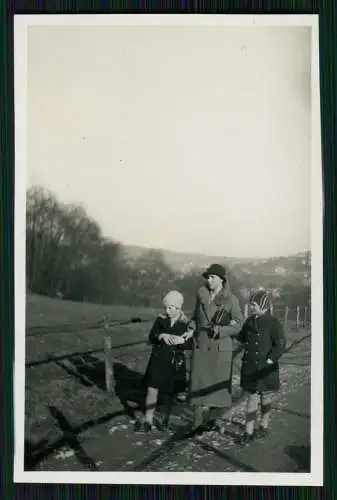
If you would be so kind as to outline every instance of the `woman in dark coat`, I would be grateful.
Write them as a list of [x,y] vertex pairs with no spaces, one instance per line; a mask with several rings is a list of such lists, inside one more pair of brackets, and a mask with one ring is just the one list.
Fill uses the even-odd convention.
[[[178,392],[184,392],[186,389],[186,364],[184,351],[192,346],[190,342],[183,338],[183,334],[187,331],[188,321],[182,310],[183,300],[183,295],[176,291],[171,291],[164,298],[165,313],[159,314],[155,321],[149,334],[149,340],[153,347],[146,371],[143,380],[147,388],[144,429],[147,433],[152,429],[154,412],[158,399],[159,394],[163,397],[164,401],[165,415],[164,419],[160,426],[163,429],[167,428],[173,400],[173,396]],[[141,424],[138,420],[136,423],[136,430],[141,430]]]
[[[242,360],[241,379],[240,385],[244,391],[248,392],[245,434],[239,440],[240,444],[245,444],[249,442],[255,437],[261,437],[267,434],[271,405],[271,394],[279,390],[280,386],[279,367],[278,361],[285,349],[286,343],[283,327],[277,318],[270,315],[271,300],[269,294],[262,289],[252,294],[250,301],[252,313],[245,323],[237,338],[245,346]],[[259,401],[261,405],[262,418],[260,429],[255,432],[255,424]]]
[[[232,405],[232,373],[233,339],[242,328],[243,318],[238,299],[229,290],[226,270],[220,264],[212,264],[203,275],[207,281],[206,285],[200,288],[197,294],[195,312],[189,327],[189,331],[183,336],[186,338],[193,337],[193,341],[189,397],[191,404],[195,406],[194,427],[203,428],[221,424],[221,418]],[[206,424],[203,413],[206,408],[208,412],[208,420]]]

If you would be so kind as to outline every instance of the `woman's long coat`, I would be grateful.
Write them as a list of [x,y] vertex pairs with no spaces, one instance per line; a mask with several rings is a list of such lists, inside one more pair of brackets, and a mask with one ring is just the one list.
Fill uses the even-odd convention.
[[[191,322],[195,330],[193,341],[189,397],[191,404],[225,408],[230,407],[232,402],[232,386],[231,382],[232,374],[233,338],[240,332],[243,322],[243,317],[238,300],[227,288],[223,288],[212,301],[210,292],[207,286],[203,286],[198,291],[194,316]],[[235,324],[217,327],[220,337],[216,340],[210,340],[207,331],[211,326],[215,313],[222,308],[229,312]]]

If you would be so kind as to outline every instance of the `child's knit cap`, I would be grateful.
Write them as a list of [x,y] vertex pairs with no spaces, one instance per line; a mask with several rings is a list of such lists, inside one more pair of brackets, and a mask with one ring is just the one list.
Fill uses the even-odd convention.
[[172,306],[178,308],[176,309],[181,309],[184,301],[184,297],[183,296],[180,292],[176,291],[172,291],[168,292],[165,296],[163,300],[164,307]]

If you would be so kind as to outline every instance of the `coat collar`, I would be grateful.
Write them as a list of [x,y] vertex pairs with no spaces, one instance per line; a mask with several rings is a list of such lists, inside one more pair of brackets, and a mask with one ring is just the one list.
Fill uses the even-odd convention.
[[[182,310],[179,316],[175,322],[174,325],[180,322],[184,323],[188,323],[188,320],[186,316]],[[170,320],[166,313],[160,313],[158,316],[158,318],[170,324]]]
[[[228,301],[230,293],[227,285],[214,297],[213,303],[218,307],[219,307],[228,303]],[[203,286],[200,290],[200,294],[199,294],[201,302],[205,305],[209,305],[211,295],[210,291],[207,286]]]

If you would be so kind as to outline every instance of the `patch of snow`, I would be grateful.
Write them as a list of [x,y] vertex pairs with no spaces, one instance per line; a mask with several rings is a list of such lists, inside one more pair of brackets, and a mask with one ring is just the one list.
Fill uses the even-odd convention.
[[72,456],[75,454],[74,450],[70,449],[61,449],[57,455],[54,457],[57,459],[61,459],[63,460]]

